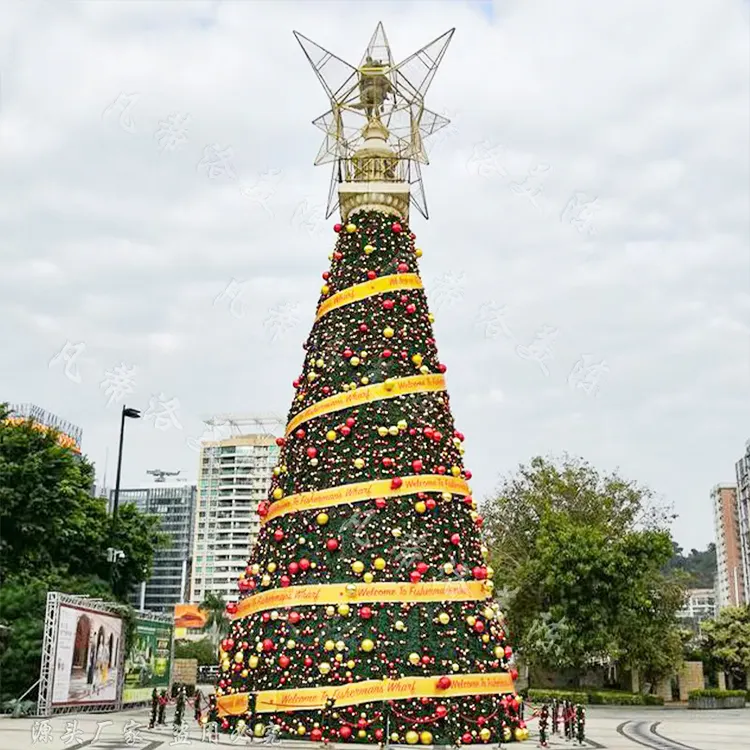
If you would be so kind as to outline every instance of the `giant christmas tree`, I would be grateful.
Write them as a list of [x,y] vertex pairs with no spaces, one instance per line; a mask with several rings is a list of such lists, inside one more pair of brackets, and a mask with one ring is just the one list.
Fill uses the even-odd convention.
[[427,218],[419,166],[427,161],[422,141],[448,121],[424,108],[424,95],[452,37],[452,30],[396,66],[380,24],[358,69],[296,34],[331,101],[331,110],[314,122],[327,134],[316,163],[334,163],[328,214],[340,207],[342,222],[333,226],[338,237],[324,281],[303,367],[293,384],[295,393],[268,498],[258,509],[262,524],[258,542],[239,582],[239,601],[228,604],[232,632],[221,643],[221,670],[211,714],[224,731],[264,733],[273,724],[281,736],[315,741],[460,745],[525,737],[502,616],[492,598],[493,574],[480,538],[481,523],[462,462],[464,436],[455,428],[427,302],[418,271],[420,252],[408,222],[410,203]]

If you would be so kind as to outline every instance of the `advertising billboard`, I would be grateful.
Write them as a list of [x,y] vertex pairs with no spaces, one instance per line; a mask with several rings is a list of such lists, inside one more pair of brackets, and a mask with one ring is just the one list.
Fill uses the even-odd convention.
[[51,703],[52,707],[69,706],[80,704],[113,704],[117,702],[118,668],[122,638],[122,620],[116,615],[61,602],[59,608]]
[[123,704],[137,703],[150,700],[154,688],[160,690],[169,688],[170,682],[171,654],[173,627],[170,623],[138,618],[136,622],[136,630],[132,647],[126,657],[123,696]]
[[192,604],[176,604],[174,614],[175,638],[184,638],[190,630],[195,631],[201,630],[205,627],[207,620],[207,614],[196,605]]

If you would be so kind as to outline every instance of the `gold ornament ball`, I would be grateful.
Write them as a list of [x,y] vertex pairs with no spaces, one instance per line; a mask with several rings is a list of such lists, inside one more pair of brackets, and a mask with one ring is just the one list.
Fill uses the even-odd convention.
[[479,735],[480,739],[485,742],[489,741],[491,737],[491,731],[486,727],[485,727],[480,730]]
[[346,232],[350,234],[355,232],[357,231],[357,227],[356,225],[352,223],[348,223],[345,227]]
[[460,475],[461,471],[460,467],[456,465],[455,465],[451,467],[451,473],[454,477],[458,477]]
[[387,378],[384,382],[384,387],[386,391],[392,391],[395,386],[395,380],[392,378]]
[[302,736],[306,733],[306,729],[303,725],[299,725],[296,730],[298,735]]
[[355,367],[359,365],[361,361],[360,358],[355,355],[350,358],[350,365]]
[[407,744],[413,745],[419,743],[419,734],[413,730],[409,730],[406,734],[406,740]]
[[359,574],[363,572],[365,567],[363,562],[359,561],[355,561],[352,565],[351,567],[354,573]]
[[343,603],[338,606],[338,614],[342,616],[346,616],[349,615],[350,611],[350,607],[347,603]]
[[422,731],[420,734],[420,742],[424,745],[428,745],[432,744],[433,739],[433,735],[428,731]]
[[418,259],[419,258],[423,256],[423,250],[420,248],[416,248],[415,251],[415,255]]
[[423,361],[423,357],[421,354],[417,353],[412,356],[412,361],[415,365],[419,366],[421,365]]
[[277,567],[276,563],[272,561],[272,562],[268,562],[267,569],[269,573],[273,573],[276,571]]
[[296,648],[296,641],[292,639],[288,639],[286,643],[286,647],[291,650],[292,649]]
[[335,648],[335,642],[332,640],[327,640],[324,645],[324,649],[327,651],[333,651]]
[[466,622],[468,626],[473,627],[476,622],[476,617],[470,615],[466,617]]
[[405,631],[406,627],[404,622],[400,620],[397,620],[394,625],[395,629],[401,631]]
[[284,493],[283,494],[283,490],[279,487],[277,487],[273,490],[272,497],[277,500],[282,498]]
[[363,739],[366,737],[366,731],[363,729],[359,729],[357,733],[358,738]]
[[446,563],[443,567],[444,572],[447,576],[452,574],[454,570],[454,566],[450,563]]
[[376,570],[381,571],[385,569],[386,565],[386,561],[382,557],[378,557],[373,561],[373,566]]
[[511,738],[511,731],[509,727],[504,727],[503,730],[503,737],[505,742],[508,742]]
[[446,612],[443,612],[439,613],[438,618],[439,622],[444,625],[448,624],[450,621],[450,617],[448,613]]
[[361,650],[365,652],[370,652],[374,649],[375,643],[370,639],[364,639],[361,644]]
[[325,611],[327,616],[332,617],[335,613],[335,609],[332,605],[328,605]]
[[262,723],[255,723],[253,731],[255,737],[263,737],[265,734],[266,726]]
[[263,586],[269,586],[271,582],[271,578],[268,574],[264,574],[261,579],[261,582]]
[[234,657],[234,662],[239,663],[243,662],[244,658],[244,653],[240,651],[236,653]]
[[394,336],[395,332],[391,327],[386,327],[383,331],[383,336],[386,338],[391,338]]
[[522,741],[525,739],[524,734],[524,730],[519,727],[514,730],[514,736],[517,741]]
[[357,457],[359,458],[354,459],[353,463],[356,469],[362,469],[365,465],[365,461],[361,457]]
[[313,457],[315,458],[310,459],[310,464],[314,467],[318,466],[319,460],[317,457]]
[[419,514],[424,514],[427,510],[425,502],[420,500],[415,503],[414,506],[415,511]]
[[410,653],[408,658],[410,663],[413,665],[416,665],[420,663],[420,656],[417,652],[413,652],[411,653]]
[[340,640],[336,642],[336,650],[340,652],[342,652],[346,649],[346,645],[344,641]]
[[318,525],[323,526],[327,524],[329,520],[329,518],[328,514],[324,513],[320,513],[319,515],[318,513],[316,520]]
[[331,442],[335,441],[337,437],[337,433],[333,430],[329,430],[326,434],[326,439]]
[[380,426],[377,430],[380,437],[384,437],[388,435],[388,428],[384,426]]
[[365,572],[363,576],[363,581],[368,584],[373,582],[374,580],[374,576],[372,572]]
[[318,667],[320,674],[325,675],[329,673],[331,669],[331,665],[325,662],[322,662]]
[[392,734],[391,732],[390,738],[391,742],[396,743],[399,741],[399,736],[397,732],[393,732]]
[[328,295],[330,291],[330,287],[327,285],[322,285],[321,289],[321,293],[324,297]]
[[365,254],[370,254],[375,251],[375,247],[369,244],[364,246],[363,251],[364,249]]

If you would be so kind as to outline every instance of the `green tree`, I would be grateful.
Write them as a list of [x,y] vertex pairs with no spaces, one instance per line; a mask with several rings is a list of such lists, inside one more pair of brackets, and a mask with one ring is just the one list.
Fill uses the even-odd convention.
[[733,686],[747,686],[748,675],[750,675],[750,604],[745,606],[723,609],[716,619],[702,623],[702,647],[710,662],[727,673]]
[[0,406],[0,583],[9,578],[31,580],[53,570],[64,576],[85,575],[104,580],[109,579],[111,566],[107,559],[107,547],[113,546],[124,551],[125,557],[118,564],[112,592],[122,601],[133,586],[149,577],[154,551],[168,543],[168,537],[159,531],[159,517],[142,514],[133,504],[121,507],[116,537],[111,537],[111,523],[105,499],[91,497],[90,491],[93,484],[94,468],[90,462],[57,443],[57,434],[53,431],[40,431],[29,421],[18,424],[6,423],[7,407]]
[[216,645],[210,638],[207,638],[195,641],[181,640],[175,641],[175,658],[196,659],[199,666],[212,666],[216,664],[217,658],[217,650]]
[[204,600],[200,603],[199,608],[206,613],[206,623],[203,629],[210,634],[210,638],[216,647],[221,639],[221,634],[229,628],[229,620],[226,613],[226,604],[222,595],[211,592],[208,592],[205,596]]
[[[3,699],[16,698],[38,679],[47,591],[53,590],[123,602],[132,586],[149,577],[154,550],[166,542],[167,537],[159,531],[159,518],[141,514],[134,505],[123,505],[114,546],[126,553],[114,581],[110,581],[111,564],[107,560],[106,547],[112,546],[111,523],[104,500],[90,496],[95,469],[86,459],[59,445],[56,432],[36,429],[32,422],[9,423],[7,405],[0,404],[0,623],[5,634],[0,643],[0,695]],[[127,647],[133,619],[132,611],[123,604]]]
[[713,588],[715,578],[717,571],[716,547],[714,543],[710,543],[705,550],[692,549],[688,555],[684,555],[683,550],[679,545],[674,544],[674,555],[668,566],[669,569],[675,569],[683,571],[690,576],[689,585],[694,588]]
[[680,661],[681,641],[674,616],[684,600],[683,580],[663,572],[674,552],[671,537],[664,527],[671,516],[650,491],[613,474],[602,477],[587,462],[564,457],[559,465],[539,457],[504,482],[497,496],[484,506],[486,524],[492,561],[507,583],[502,599],[511,627],[523,653],[531,664],[554,669],[572,668],[580,675],[592,661],[617,658],[654,676],[670,671]]

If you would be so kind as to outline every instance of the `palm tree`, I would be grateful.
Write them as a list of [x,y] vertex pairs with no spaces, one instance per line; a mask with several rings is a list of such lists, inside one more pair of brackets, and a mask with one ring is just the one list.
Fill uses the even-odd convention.
[[226,606],[222,594],[211,593],[207,593],[203,601],[200,603],[199,608],[206,613],[206,623],[204,627],[204,631],[208,631],[213,644],[218,646],[222,634],[228,630],[230,623],[226,613]]

